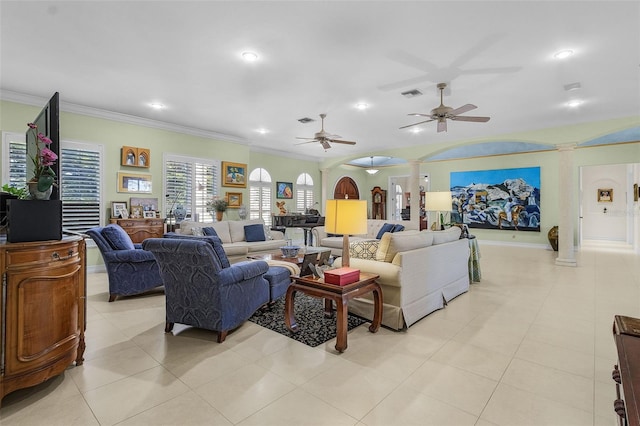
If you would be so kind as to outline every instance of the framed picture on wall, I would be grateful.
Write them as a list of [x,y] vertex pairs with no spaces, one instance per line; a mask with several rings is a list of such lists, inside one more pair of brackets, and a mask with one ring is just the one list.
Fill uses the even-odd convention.
[[613,189],[611,188],[607,188],[603,189],[599,188],[597,191],[597,201],[600,202],[612,202],[613,200]]
[[222,161],[222,186],[242,188],[246,188],[246,181],[247,165],[245,164]]
[[152,193],[152,179],[151,174],[146,174],[123,172],[117,172],[117,192],[140,193]]
[[293,184],[290,182],[276,182],[276,198],[279,199],[293,199]]
[[238,192],[227,192],[226,195],[226,199],[228,204],[228,208],[238,208],[241,206],[242,202],[242,193]]

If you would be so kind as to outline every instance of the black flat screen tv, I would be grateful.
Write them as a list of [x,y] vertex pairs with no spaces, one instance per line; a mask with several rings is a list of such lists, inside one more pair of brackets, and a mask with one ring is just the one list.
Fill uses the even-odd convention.
[[[52,143],[49,148],[60,158],[60,139],[59,134],[60,130],[59,121],[59,93],[56,92],[38,115],[33,122],[38,127],[37,132],[42,133],[51,139]],[[30,179],[34,173],[34,165],[30,159],[35,157],[37,150],[37,137],[32,134],[34,133],[27,130],[26,135],[27,160],[27,179]],[[59,185],[60,173],[60,161],[58,160],[52,167],[57,177],[56,181]],[[50,199],[55,200],[60,199],[60,195],[59,186],[53,186],[52,193]]]

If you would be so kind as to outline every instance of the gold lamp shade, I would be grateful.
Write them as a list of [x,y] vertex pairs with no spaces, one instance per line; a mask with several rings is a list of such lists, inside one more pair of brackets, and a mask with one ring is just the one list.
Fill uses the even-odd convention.
[[367,234],[367,204],[366,200],[339,199],[334,199],[326,201],[325,218],[325,228],[328,233],[343,234],[342,266],[349,267],[349,246],[348,235]]

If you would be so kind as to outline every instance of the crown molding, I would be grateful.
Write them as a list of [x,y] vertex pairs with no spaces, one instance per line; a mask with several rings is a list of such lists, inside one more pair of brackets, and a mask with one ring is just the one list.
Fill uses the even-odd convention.
[[262,153],[273,156],[277,156],[295,159],[320,163],[321,159],[318,157],[312,157],[301,155],[294,154],[290,152],[286,151],[276,150],[272,148],[268,148],[264,147],[250,145],[250,152]]
[[[114,121],[129,124],[142,126],[184,134],[246,145],[250,143],[244,138],[215,132],[206,130],[188,127],[170,123],[135,116],[71,103],[60,100],[60,110],[65,112]],[[49,99],[37,96],[5,90],[0,90],[0,99],[4,100],[39,107],[41,107],[47,103]]]

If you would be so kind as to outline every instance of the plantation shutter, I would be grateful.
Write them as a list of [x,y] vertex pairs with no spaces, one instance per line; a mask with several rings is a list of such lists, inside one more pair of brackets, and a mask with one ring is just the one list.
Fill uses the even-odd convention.
[[308,173],[303,173],[298,176],[296,183],[296,208],[298,212],[302,212],[307,213],[309,208],[310,209],[314,208],[313,189],[313,180]]
[[27,180],[26,175],[27,156],[26,151],[26,143],[23,136],[22,140],[13,140],[16,138],[11,138],[8,143],[9,155],[9,160],[8,164],[9,170],[9,185],[18,188],[24,187]]
[[262,218],[267,227],[272,225],[271,210],[271,199],[272,195],[271,186],[271,178],[268,172],[261,168],[259,168],[252,171],[249,176],[249,219],[255,219]]
[[57,179],[61,189],[61,197],[63,209],[63,229],[78,232],[83,232],[93,227],[100,226],[101,198],[101,182],[102,152],[93,145],[73,143],[62,141],[60,160],[61,174]]
[[219,166],[217,161],[207,160],[171,155],[165,155],[165,189],[166,199],[164,204],[165,216],[171,211],[174,215],[179,206],[184,208],[187,217],[192,220],[207,221],[213,221],[212,213],[206,211],[206,203],[218,194],[215,183],[219,178]]

